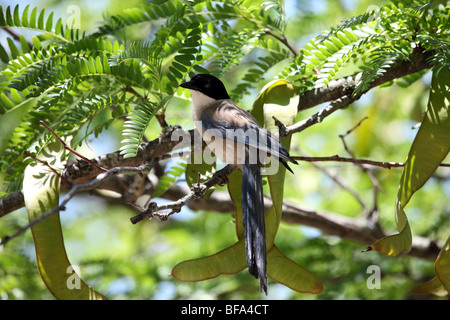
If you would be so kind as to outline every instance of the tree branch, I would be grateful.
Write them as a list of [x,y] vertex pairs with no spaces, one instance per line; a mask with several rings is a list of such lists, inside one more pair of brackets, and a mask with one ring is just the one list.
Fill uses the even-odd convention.
[[330,82],[328,86],[310,90],[301,94],[299,100],[298,111],[304,110],[325,102],[332,101],[329,105],[306,119],[287,127],[279,121],[275,123],[280,129],[280,136],[285,137],[300,132],[313,125],[322,122],[328,116],[338,110],[348,106],[359,99],[363,94],[377,86],[393,80],[431,67],[427,60],[431,53],[423,53],[421,48],[417,47],[413,52],[408,61],[400,61],[395,64],[384,74],[380,77],[374,80],[364,92],[353,95],[354,91],[360,82],[362,77],[362,72],[355,75],[341,78]]
[[0,218],[8,214],[9,213],[24,207],[24,199],[23,195],[22,190],[19,190],[1,198],[0,199]]
[[[372,219],[376,220],[378,217],[378,192],[382,189],[380,184],[378,180],[375,175],[373,168],[369,168],[360,164],[357,165],[366,173],[372,182],[373,188],[373,204],[371,210],[367,210],[365,206],[365,214],[368,219]],[[367,115],[359,121],[354,127],[350,129],[344,134],[340,134],[339,137],[341,138],[344,148],[351,157],[355,159],[354,153],[350,150],[345,140],[346,136],[353,132],[357,128],[359,127],[364,120],[368,119]]]
[[[5,27],[1,27],[1,29],[2,29],[6,32],[16,41],[20,42],[20,36],[10,29],[11,28]],[[30,51],[33,50],[33,44],[27,41],[27,45]]]
[[287,128],[284,124],[281,126],[278,120],[278,125],[280,129],[280,136],[285,137],[302,131],[311,126],[315,124],[321,123],[326,117],[330,115],[336,111],[345,107],[349,105],[360,98],[361,94],[354,97],[350,95],[346,95],[335,100],[326,107],[306,119],[296,123],[288,127]]
[[[376,240],[385,235],[379,228],[378,225],[372,223],[363,217],[359,218],[353,218],[329,212],[321,212],[313,211],[291,204],[284,202],[282,210],[282,220],[287,223],[294,224],[298,224],[313,227],[328,235],[332,235],[355,242],[361,243],[363,249]],[[223,213],[233,213],[235,209],[232,201],[227,193],[215,191],[207,200],[202,198],[194,199],[185,205],[192,210],[208,210]],[[443,245],[441,242],[437,243],[428,239],[423,237],[415,236],[413,239],[412,249],[409,255],[422,258],[433,261],[435,260]],[[191,192],[187,187],[177,185],[170,187],[162,197],[168,200],[176,200],[184,197]],[[264,207],[266,211],[271,208],[272,202],[270,198],[265,198]]]
[[[396,162],[381,162],[370,160],[341,157],[337,155],[332,155],[334,156],[318,157],[292,156],[293,159],[302,161],[313,162],[333,161],[340,162],[345,162],[363,165],[368,165],[380,167],[384,168],[389,169],[397,167],[404,167],[404,163]],[[441,164],[441,166],[450,166],[449,164]]]
[[[139,161],[145,161],[164,159],[168,158],[167,153],[161,152],[170,149],[164,142],[166,138],[160,138],[145,144],[144,150],[148,150],[148,153],[141,152],[136,158],[123,159],[118,152],[107,154],[97,158],[92,159],[89,161],[100,163],[102,167],[109,168],[139,165]],[[76,163],[69,165],[64,172],[62,177],[71,183],[64,187],[69,188],[71,184],[84,183],[90,181],[102,172],[97,169],[89,165],[81,159]],[[381,167],[387,169],[403,167],[405,163],[395,162],[381,162],[370,160],[349,158],[341,157],[337,155],[321,157],[292,156],[292,158],[299,161],[316,162],[343,162]],[[24,199],[21,189],[0,199],[0,218],[24,206]],[[189,135],[193,131],[185,131],[181,129],[174,129]],[[450,164],[441,164],[440,167],[450,167]],[[171,145],[179,142],[166,142]],[[150,154],[156,157],[147,156]]]
[[[140,147],[136,157],[130,158],[124,158],[119,151],[108,154],[90,160],[97,164],[101,164],[102,167],[107,169],[119,166],[138,166],[151,160],[157,160],[161,157],[176,150],[176,147],[181,148],[190,147],[193,140],[194,142],[194,130],[187,131],[182,129],[178,126],[164,128],[159,138],[152,141],[143,143]],[[62,174],[70,183],[76,183],[88,181],[102,172],[81,159],[75,163],[68,166]]]

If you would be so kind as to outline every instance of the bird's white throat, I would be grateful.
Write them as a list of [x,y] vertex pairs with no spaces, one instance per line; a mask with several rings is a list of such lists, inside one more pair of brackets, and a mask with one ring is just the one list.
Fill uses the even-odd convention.
[[212,105],[216,100],[198,91],[194,90],[190,90],[192,95],[193,108],[193,112],[198,114],[206,108]]

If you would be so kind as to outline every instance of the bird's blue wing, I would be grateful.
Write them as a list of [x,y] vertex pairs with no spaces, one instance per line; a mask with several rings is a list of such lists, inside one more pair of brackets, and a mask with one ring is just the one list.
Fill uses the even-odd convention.
[[219,121],[215,119],[213,113],[203,112],[200,118],[203,130],[206,131],[213,136],[219,137],[245,144],[251,149],[251,152],[259,152],[263,154],[270,155],[280,161],[286,168],[292,172],[286,161],[287,161],[297,164],[295,160],[291,159],[289,154],[282,144],[270,132],[253,122],[248,122],[242,126],[226,121],[222,117]]

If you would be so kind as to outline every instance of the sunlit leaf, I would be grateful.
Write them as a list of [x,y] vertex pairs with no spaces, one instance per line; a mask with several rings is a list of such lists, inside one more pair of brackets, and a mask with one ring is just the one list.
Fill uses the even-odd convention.
[[322,281],[309,271],[287,257],[275,246],[273,246],[267,255],[267,271],[270,278],[275,281],[283,284],[295,291],[305,293],[311,293],[315,294],[321,292],[323,288]]
[[243,239],[242,239],[233,245],[212,255],[197,259],[184,261],[176,265],[172,270],[172,276],[181,281],[186,281],[188,282],[205,280],[213,278],[223,274],[234,274],[241,271],[247,267],[247,263],[245,255],[245,247]]
[[450,236],[449,236],[446,242],[436,260],[435,265],[435,271],[438,278],[447,291],[447,293],[450,293]]
[[[90,287],[80,279],[79,275],[75,273],[77,266],[72,266],[67,257],[61,228],[59,212],[43,220],[31,228],[35,247],[37,264],[40,275],[46,286],[53,296],[58,299],[105,299],[105,297]],[[26,167],[24,179],[23,188],[24,198],[29,220],[32,221],[59,205],[59,195],[60,181],[59,177],[46,166],[39,162],[33,162]],[[49,145],[39,156],[40,160],[45,161],[54,169],[61,169],[64,149],[59,142]]]

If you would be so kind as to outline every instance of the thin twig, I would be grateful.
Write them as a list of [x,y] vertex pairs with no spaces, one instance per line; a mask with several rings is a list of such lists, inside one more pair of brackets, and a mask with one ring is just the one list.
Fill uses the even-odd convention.
[[344,162],[348,162],[358,164],[362,164],[375,166],[390,169],[394,167],[403,167],[405,163],[393,162],[380,162],[371,160],[361,159],[357,159],[341,157],[337,155],[332,156],[322,157],[312,157],[296,156],[292,156],[293,159],[301,161],[314,162],[329,161]]
[[345,149],[349,152],[349,154],[353,155],[353,153],[348,149],[346,144],[345,141],[345,137],[352,133],[355,130],[360,126],[361,126],[362,122],[368,119],[368,117],[366,116],[362,118],[355,126],[350,129],[344,134],[340,134],[339,137],[343,140]]
[[[155,117],[158,121],[161,127],[164,128],[169,126],[166,121],[165,119],[165,115],[163,114],[155,114]],[[130,86],[125,87],[125,91],[130,93],[134,95],[140,99],[141,100],[145,100],[148,98],[146,97],[141,95],[135,90]]]
[[[305,161],[310,162],[325,161],[348,162],[358,164],[363,164],[381,167],[389,169],[399,167],[404,167],[406,163],[396,162],[382,162],[370,160],[362,159],[357,159],[341,157],[337,155],[332,156],[324,157],[314,157],[294,156],[290,157],[296,160]],[[443,167],[450,167],[450,164],[442,163],[438,166]]]
[[336,111],[341,109],[349,105],[355,101],[359,99],[360,95],[355,96],[349,95],[344,96],[335,100],[326,107],[309,117],[288,127],[284,126],[283,131],[283,136],[287,136],[296,133],[300,132],[313,125],[321,122],[327,117]]
[[281,42],[296,56],[299,54],[299,51],[295,50],[290,44],[284,36],[279,36],[277,35],[269,29],[267,28],[263,30],[265,33],[270,35],[275,38]]
[[32,155],[27,151],[24,151],[24,155],[27,157],[29,157],[38,162],[46,166],[55,174],[60,178],[63,179],[63,178],[59,172],[54,169],[54,168],[49,165],[47,161],[44,161],[37,158]]
[[[376,177],[373,168],[368,168],[360,164],[357,164],[363,171],[367,173],[373,185],[373,202],[372,209],[368,210],[366,206],[364,206],[365,216],[373,223],[375,223],[378,216],[378,193],[382,188]],[[369,118],[366,116],[360,120],[355,126],[350,129],[344,134],[340,134],[339,137],[341,138],[342,142],[347,153],[355,160],[355,155],[349,148],[345,140],[345,138],[360,126],[364,120]]]
[[356,191],[355,191],[349,186],[344,183],[338,176],[338,175],[329,171],[325,168],[318,164],[314,162],[312,162],[313,165],[322,172],[335,182],[336,184],[344,190],[351,194],[361,206],[365,212],[366,210],[367,212],[367,207],[363,200]]
[[[284,35],[283,36],[279,36],[277,35],[269,29],[267,28],[263,30],[265,33],[270,35],[278,40],[286,46],[294,55],[294,57],[297,57],[299,55],[299,51],[294,48],[288,41]],[[313,68],[313,71],[319,76],[321,73],[317,68]]]
[[[216,172],[211,179],[201,184],[199,182],[192,187],[189,193],[176,201],[159,205],[154,202],[150,202],[146,210],[130,218],[130,221],[135,224],[145,219],[150,219],[156,216],[162,221],[166,221],[170,215],[181,211],[181,208],[193,200],[195,200],[203,197],[206,191],[214,185],[222,185],[228,182],[227,176],[233,172],[237,168],[228,164],[226,167]],[[172,210],[167,213],[162,213],[163,210]]]
[[45,122],[41,120],[40,123],[42,125],[48,130],[63,144],[64,148],[82,159],[91,165],[104,172],[108,171],[104,168],[100,166],[83,156],[77,152],[72,148],[68,145],[67,145],[65,141],[50,128]]

